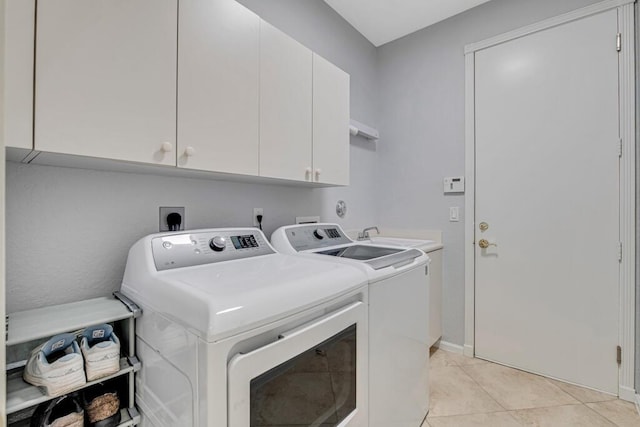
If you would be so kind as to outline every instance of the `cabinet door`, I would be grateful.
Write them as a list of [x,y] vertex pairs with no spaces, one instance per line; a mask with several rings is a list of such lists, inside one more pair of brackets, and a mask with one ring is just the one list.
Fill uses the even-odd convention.
[[181,0],[179,13],[178,102],[178,166],[187,168],[245,174],[258,175],[259,89],[259,17],[234,0]]
[[349,120],[350,116],[349,103],[350,76],[334,65],[318,55],[314,53],[313,58],[313,177],[314,181],[331,184],[349,185]]
[[5,116],[5,146],[29,149],[33,149],[33,92],[34,62],[33,54],[35,27],[35,0],[5,0],[5,17],[3,21],[5,25],[5,48],[4,57],[5,63],[4,72],[5,108],[4,112]]
[[158,164],[175,165],[177,28],[177,0],[58,0],[37,2],[35,124],[34,147],[38,150]]
[[312,155],[312,52],[268,23],[261,21],[260,38],[260,176],[303,181],[311,179]]

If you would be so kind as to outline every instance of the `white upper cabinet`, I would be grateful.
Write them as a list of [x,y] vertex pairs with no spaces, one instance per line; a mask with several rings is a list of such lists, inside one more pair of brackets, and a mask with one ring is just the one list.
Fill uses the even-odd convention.
[[268,23],[261,21],[260,36],[260,176],[303,181],[312,181],[312,52],[302,45]]
[[313,182],[340,185],[349,185],[349,130],[350,106],[349,102],[350,76],[334,65],[318,55],[314,53],[313,58]]
[[35,93],[35,123],[34,148],[38,150],[148,163],[176,165],[176,122],[177,0],[56,0],[37,2]]
[[349,185],[349,75],[260,18],[235,0],[7,0],[5,85],[6,89],[5,145],[38,151],[170,166],[191,169],[331,185]]
[[235,0],[181,0],[179,11],[178,88],[178,166],[186,168],[251,175],[258,175],[259,133],[259,38],[260,18]]
[[5,19],[4,23],[5,35],[5,64],[4,73],[5,107],[4,111],[5,117],[5,146],[29,149],[33,149],[33,106],[34,48],[35,0],[5,0]]

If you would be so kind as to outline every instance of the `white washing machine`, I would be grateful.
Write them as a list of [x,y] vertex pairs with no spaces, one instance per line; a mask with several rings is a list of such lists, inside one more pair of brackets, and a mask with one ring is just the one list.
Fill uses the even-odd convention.
[[349,266],[276,253],[259,229],[211,229],[150,235],[135,243],[130,250],[121,291],[141,306],[143,313],[136,325],[136,351],[143,367],[136,377],[136,402],[142,414],[142,425],[158,427],[288,425],[368,426],[368,299],[367,276],[360,270]]
[[329,262],[339,262],[357,267],[367,274],[369,281],[369,419],[371,427],[420,427],[427,414],[429,406],[428,376],[429,348],[428,255],[417,249],[352,241],[337,224],[314,224],[284,226],[275,231],[270,239],[273,246],[282,253],[298,254],[306,259],[323,259]]

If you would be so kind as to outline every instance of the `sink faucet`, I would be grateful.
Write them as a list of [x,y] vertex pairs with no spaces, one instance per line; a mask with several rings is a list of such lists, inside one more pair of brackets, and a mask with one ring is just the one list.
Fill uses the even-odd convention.
[[379,234],[380,233],[377,226],[372,226],[374,227],[369,227],[365,228],[362,232],[358,234],[357,239],[358,240],[363,240],[370,239],[369,231],[374,230]]

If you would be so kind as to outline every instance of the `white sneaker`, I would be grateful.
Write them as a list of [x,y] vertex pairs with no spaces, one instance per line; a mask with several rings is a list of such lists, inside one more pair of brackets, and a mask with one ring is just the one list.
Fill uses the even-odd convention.
[[53,337],[39,347],[33,350],[24,370],[23,377],[28,383],[45,388],[47,395],[52,396],[57,396],[65,394],[85,384],[86,382],[83,366],[83,357],[73,334],[61,334]]
[[120,344],[119,340],[113,332],[112,326],[106,324],[102,324],[88,328],[83,332],[80,347],[84,356],[87,381],[92,381],[115,373],[120,370]]

